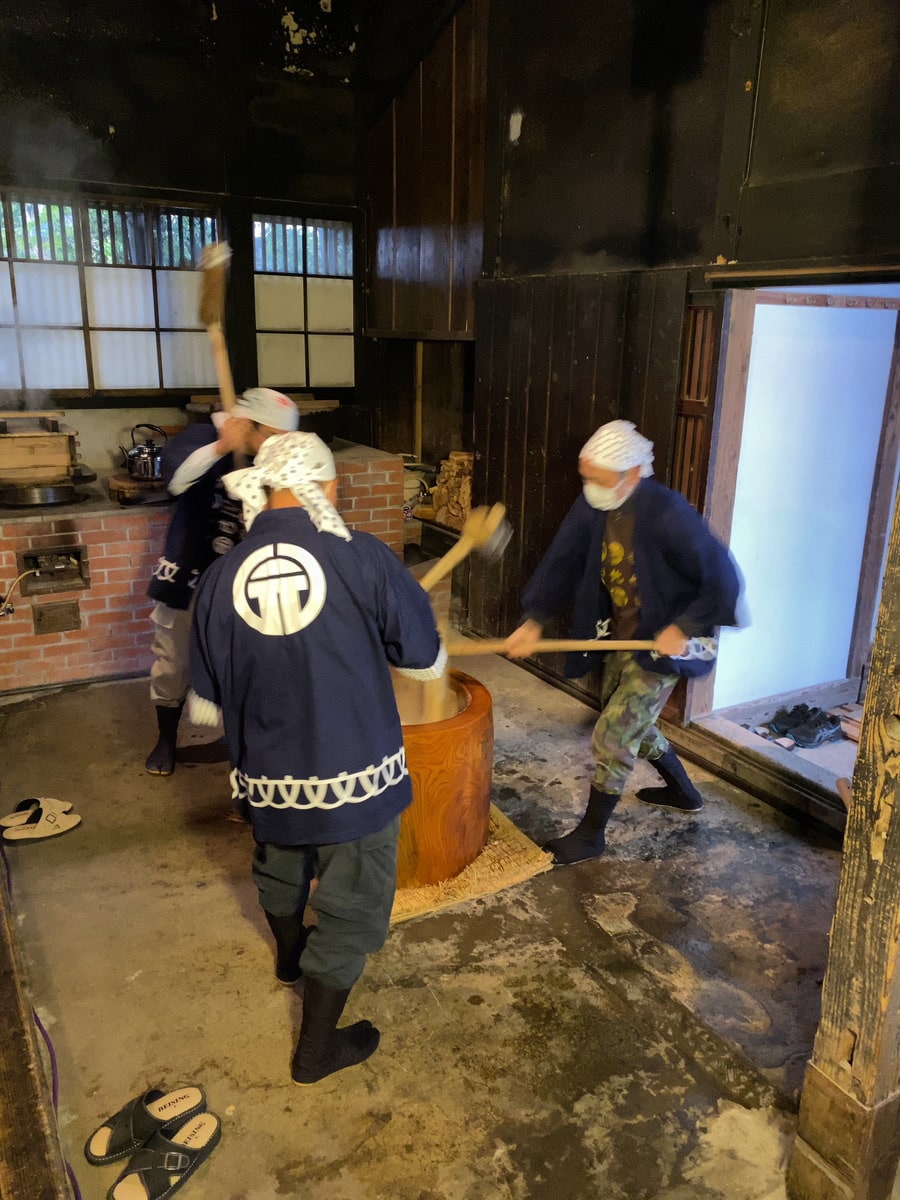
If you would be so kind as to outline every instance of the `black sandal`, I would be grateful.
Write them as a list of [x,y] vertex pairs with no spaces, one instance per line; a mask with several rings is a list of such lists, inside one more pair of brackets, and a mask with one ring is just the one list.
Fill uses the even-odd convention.
[[166,1092],[159,1089],[152,1089],[128,1102],[121,1110],[108,1119],[94,1131],[85,1144],[84,1152],[87,1161],[95,1165],[103,1165],[131,1155],[158,1130],[176,1120],[180,1121],[203,1111],[207,1105],[202,1088],[190,1086]]
[[139,1149],[107,1193],[107,1200],[129,1200],[138,1195],[146,1195],[146,1200],[164,1200],[178,1190],[182,1185],[211,1154],[221,1137],[221,1122],[214,1113],[203,1112],[191,1117],[173,1122],[154,1133],[143,1147]]

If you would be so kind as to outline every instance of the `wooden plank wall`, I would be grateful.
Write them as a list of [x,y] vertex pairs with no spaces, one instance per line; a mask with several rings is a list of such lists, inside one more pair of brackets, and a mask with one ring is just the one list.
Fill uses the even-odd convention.
[[474,289],[481,272],[483,241],[487,0],[467,0],[394,101],[370,131],[367,139],[369,281],[366,326],[369,333],[425,338],[474,336]]
[[[672,459],[687,282],[686,270],[487,280],[478,289],[475,402],[475,503],[505,501],[516,534],[500,563],[472,562],[468,620],[475,633],[502,637],[519,621],[519,594],[579,491],[576,454],[596,427],[619,416],[631,419],[656,443],[656,477],[667,483]],[[556,672],[560,662],[542,655],[542,665]]]

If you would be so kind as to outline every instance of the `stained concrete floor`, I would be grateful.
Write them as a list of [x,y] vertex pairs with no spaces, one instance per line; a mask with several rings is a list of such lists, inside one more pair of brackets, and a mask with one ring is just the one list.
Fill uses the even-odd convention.
[[[137,679],[45,694],[0,709],[3,811],[27,795],[46,794],[72,800],[84,823],[57,841],[8,847],[21,942],[37,1010],[51,1035],[60,1067],[60,1135],[85,1200],[101,1200],[117,1170],[87,1166],[81,1149],[92,1128],[130,1097],[154,1084],[200,1083],[223,1122],[222,1144],[180,1194],[199,1200],[377,1200],[779,1200],[796,1119],[792,1111],[815,1030],[840,858],[839,847],[699,769],[690,768],[707,802],[699,816],[673,814],[626,795],[610,827],[610,848],[603,860],[549,872],[501,894],[397,926],[350,998],[348,1017],[367,1016],[382,1029],[382,1048],[370,1061],[307,1090],[291,1086],[287,1071],[302,998],[274,984],[270,944],[249,878],[250,834],[230,820],[226,764],[182,764],[171,779],[148,777],[141,764],[151,741],[146,681]],[[567,828],[583,807],[590,770],[591,710],[509,662],[480,656],[459,663],[489,686],[494,698],[496,743],[494,801],[536,841]],[[631,787],[655,783],[653,769],[639,763]]]

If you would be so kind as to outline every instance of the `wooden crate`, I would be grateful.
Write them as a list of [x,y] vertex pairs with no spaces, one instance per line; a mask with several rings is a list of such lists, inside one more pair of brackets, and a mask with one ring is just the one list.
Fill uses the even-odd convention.
[[0,483],[42,483],[64,478],[71,475],[77,455],[74,431],[58,423],[56,414],[20,413],[0,413]]

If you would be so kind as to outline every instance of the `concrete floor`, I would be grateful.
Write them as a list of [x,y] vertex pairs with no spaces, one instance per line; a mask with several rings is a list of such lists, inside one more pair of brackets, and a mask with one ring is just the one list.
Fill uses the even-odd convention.
[[[87,1166],[81,1148],[92,1129],[126,1100],[154,1084],[200,1083],[223,1122],[223,1142],[182,1193],[197,1200],[497,1200],[779,1200],[795,1122],[792,1110],[815,1032],[840,850],[732,787],[691,768],[707,802],[702,814],[688,818],[625,797],[610,827],[610,850],[602,860],[550,872],[499,895],[398,926],[351,996],[347,1016],[371,1018],[382,1030],[382,1049],[367,1063],[302,1091],[291,1085],[287,1071],[302,998],[274,984],[270,943],[249,877],[250,834],[231,820],[225,763],[183,765],[168,779],[147,776],[142,763],[153,737],[146,680],[59,691],[0,709],[3,811],[27,795],[46,794],[72,800],[84,824],[56,841],[8,847],[20,934],[38,1012],[49,1031],[60,1064],[60,1134],[85,1200],[101,1200],[118,1169]],[[496,741],[494,800],[535,841],[568,828],[584,805],[590,770],[590,709],[502,659],[482,657],[459,663],[489,686],[494,697]],[[640,763],[632,787],[656,782],[652,769]]]

